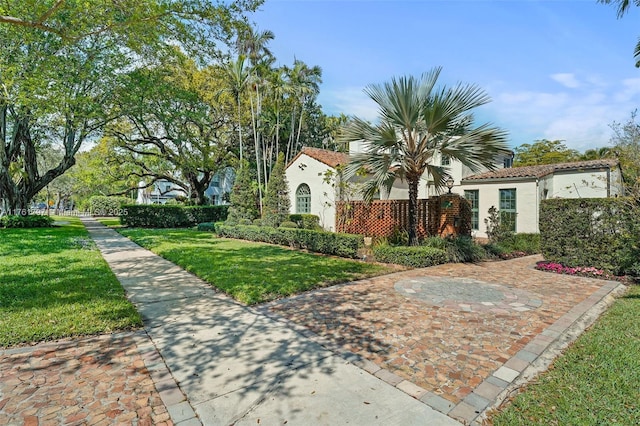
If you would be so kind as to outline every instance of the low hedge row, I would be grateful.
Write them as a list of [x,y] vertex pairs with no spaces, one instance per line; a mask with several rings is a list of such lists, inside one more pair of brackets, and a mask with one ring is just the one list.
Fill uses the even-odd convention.
[[50,216],[36,215],[21,216],[17,215],[8,215],[0,217],[0,228],[31,228],[52,227],[54,222],[53,218],[49,217]]
[[274,228],[270,227],[249,225],[250,226],[237,225],[233,226],[229,225],[216,225],[216,232],[222,237],[241,239],[253,241],[258,241],[304,249],[315,252],[352,258],[356,258],[358,250],[363,244],[363,237],[358,235],[342,234],[338,234],[329,232],[294,228]]
[[311,214],[289,214],[289,221],[296,223],[298,228],[307,229],[317,230],[321,229],[319,222],[320,219],[319,216]]
[[446,251],[441,249],[427,246],[402,246],[381,245],[373,247],[373,253],[376,260],[385,263],[390,263],[412,267],[427,267],[447,263],[448,261],[448,255]]
[[168,228],[189,227],[206,222],[215,222],[224,221],[227,216],[228,206],[190,206],[168,205],[128,205],[123,207],[120,218],[123,225],[131,227],[156,228]]

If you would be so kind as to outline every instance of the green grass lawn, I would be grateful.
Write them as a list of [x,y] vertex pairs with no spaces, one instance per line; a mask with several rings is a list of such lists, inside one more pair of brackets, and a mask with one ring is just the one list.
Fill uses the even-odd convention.
[[397,271],[385,266],[291,250],[282,247],[259,243],[217,238],[212,233],[178,229],[161,230],[157,229],[133,229],[123,228],[118,231],[142,246],[173,262],[200,277],[243,303],[254,304],[276,299],[319,287]]
[[640,425],[640,322],[637,317],[640,312],[640,286],[634,285],[626,295],[616,301],[606,314],[556,361],[550,370],[545,373],[533,384],[529,385],[523,393],[517,396],[505,410],[493,417],[493,425]]
[[105,225],[106,226],[114,228],[122,227],[122,225],[119,218],[107,217],[99,217],[95,220]]
[[133,305],[126,300],[123,289],[103,259],[78,218],[72,217],[55,218],[68,224],[53,228],[19,229],[0,229],[0,347],[72,336],[93,334],[133,328],[141,325],[141,320]]

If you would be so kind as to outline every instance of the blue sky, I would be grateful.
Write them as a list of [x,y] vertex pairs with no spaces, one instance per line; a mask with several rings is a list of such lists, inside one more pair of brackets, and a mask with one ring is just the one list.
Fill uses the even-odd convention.
[[371,120],[376,118],[376,108],[363,92],[365,86],[390,80],[392,76],[421,74],[436,66],[444,67],[439,82],[448,86],[460,82],[477,84],[491,96],[492,102],[476,111],[477,122],[490,122],[508,130],[512,147],[544,138],[564,140],[567,146],[580,150],[608,145],[611,135],[610,124],[627,120],[633,110],[640,106],[640,70],[634,67],[633,50],[640,34],[639,11],[634,9],[622,19],[617,19],[615,7],[590,0],[447,0],[377,1],[266,0],[265,5],[250,18],[260,30],[269,29],[277,36],[269,45],[281,64],[291,64],[295,56],[310,65],[319,65],[324,72],[319,99],[325,113],[354,115]]

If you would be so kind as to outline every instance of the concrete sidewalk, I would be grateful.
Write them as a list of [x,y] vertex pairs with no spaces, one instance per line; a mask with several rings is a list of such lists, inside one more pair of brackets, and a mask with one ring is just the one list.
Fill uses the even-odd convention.
[[162,360],[149,366],[157,388],[174,422],[180,425],[202,424],[207,425],[251,424],[324,425],[352,424],[357,425],[459,425],[461,424],[363,370],[296,331],[232,300],[226,295],[216,292],[210,285],[89,218],[83,218],[84,223],[113,271],[142,315],[146,331],[158,350]]

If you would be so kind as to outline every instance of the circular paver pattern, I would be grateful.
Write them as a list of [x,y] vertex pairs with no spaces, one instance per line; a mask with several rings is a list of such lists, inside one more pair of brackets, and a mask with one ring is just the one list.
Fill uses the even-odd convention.
[[523,312],[535,309],[542,305],[542,301],[535,294],[498,284],[490,283],[468,278],[428,277],[418,277],[397,281],[394,286],[396,291],[405,296],[413,299],[417,299],[431,305],[472,312],[489,310],[498,312],[503,310]]

